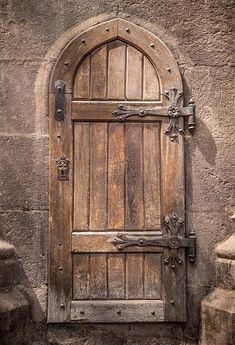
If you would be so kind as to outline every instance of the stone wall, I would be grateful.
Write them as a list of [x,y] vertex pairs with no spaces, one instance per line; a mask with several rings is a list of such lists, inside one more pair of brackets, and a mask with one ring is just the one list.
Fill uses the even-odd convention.
[[145,0],[144,2],[135,0],[115,0],[111,1],[97,0],[53,0],[49,1],[21,0],[0,0],[0,23],[1,27],[0,46],[1,113],[0,146],[1,163],[0,236],[15,245],[25,285],[31,288],[31,298],[33,307],[31,327],[32,331],[31,343],[37,345],[46,344],[47,243],[48,219],[48,128],[47,105],[47,85],[50,72],[57,57],[65,42],[72,38],[77,26],[86,21],[84,26],[90,26],[102,20],[118,16],[142,25],[159,36],[172,52],[177,60],[183,77],[186,101],[193,95],[197,105],[197,129],[194,137],[186,136],[186,164],[187,228],[196,230],[198,240],[198,261],[188,268],[188,294],[189,312],[187,324],[150,325],[82,326],[50,326],[48,332],[49,344],[123,345],[188,344],[197,340],[200,301],[215,283],[215,255],[213,251],[215,245],[233,232],[230,216],[235,206],[233,181],[235,157],[232,153],[235,143],[234,128],[235,122],[232,97],[233,90],[232,31],[232,0],[170,0]]

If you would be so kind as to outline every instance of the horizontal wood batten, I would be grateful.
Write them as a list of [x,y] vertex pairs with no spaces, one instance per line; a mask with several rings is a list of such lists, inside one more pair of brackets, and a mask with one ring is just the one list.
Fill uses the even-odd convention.
[[[124,103],[121,101],[119,102],[105,102],[107,103],[99,102],[72,102],[72,120],[79,121],[101,121],[120,122],[112,113],[116,110],[118,105]],[[152,122],[159,122],[164,116],[149,116],[143,117],[137,116],[133,116],[126,119],[125,121]],[[138,109],[144,108],[148,109],[160,107],[158,108],[161,109],[161,104],[157,103],[141,102],[143,103],[131,103],[131,106],[135,107]]]
[[164,305],[163,301],[159,300],[151,301],[142,300],[134,301],[124,301],[121,300],[117,301],[71,301],[71,320],[79,322],[89,322],[106,323],[115,322],[119,323],[124,322],[159,322],[164,321]]
[[[115,246],[111,242],[112,239],[117,236],[119,232],[74,232],[72,235],[72,253],[93,253],[97,252],[102,253],[112,253],[119,252]],[[144,252],[161,253],[164,249],[161,247],[153,247],[155,246],[143,247],[134,246],[128,247],[123,252]],[[129,232],[131,231],[125,232],[120,232],[123,234],[141,236],[151,235],[150,239],[151,238],[155,237],[161,238],[161,232]]]

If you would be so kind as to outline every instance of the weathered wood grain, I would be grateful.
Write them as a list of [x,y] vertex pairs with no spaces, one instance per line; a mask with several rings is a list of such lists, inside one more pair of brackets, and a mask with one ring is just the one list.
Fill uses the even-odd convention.
[[80,254],[78,255],[73,255],[73,298],[74,300],[78,299],[80,300],[85,299],[89,299],[90,297],[90,286],[89,259],[89,255],[87,254]]
[[91,254],[90,257],[90,298],[93,299],[106,299],[108,294],[107,293],[107,259],[106,254]]
[[89,230],[89,187],[90,169],[89,165],[90,155],[90,123],[75,123],[74,126],[74,209],[73,216],[74,220],[73,227],[80,230]]
[[126,254],[126,298],[129,299],[143,299],[143,291],[144,287],[143,274],[143,254]]
[[109,254],[108,257],[108,291],[109,299],[125,299],[125,254]]
[[127,68],[126,75],[127,73],[126,82],[126,95],[127,99],[132,100],[141,100],[142,98],[142,77],[143,69],[142,71],[143,58],[143,54],[133,47],[128,45],[127,50],[127,65],[126,70]]
[[74,84],[74,98],[83,99],[89,99],[90,95],[90,55],[88,55],[84,60],[79,67],[75,77]]
[[161,299],[162,279],[161,275],[162,271],[162,258],[161,254],[147,254],[147,253],[143,255],[145,256],[144,263],[144,290],[145,298],[148,299]]
[[155,68],[153,66],[149,60],[144,55],[143,76],[143,100],[159,100],[160,98],[160,87],[158,79]]
[[107,45],[103,45],[95,50],[95,51],[91,53],[91,80],[90,85],[91,95],[91,99],[105,99],[106,97],[107,85]]
[[91,122],[90,135],[90,226],[90,230],[101,230],[107,229],[107,124],[103,123],[96,124]]
[[154,301],[146,301],[142,300],[142,301],[78,301],[72,301],[71,308],[71,319],[78,322],[100,322],[107,323],[114,322],[118,323],[125,322],[160,322],[164,321],[164,316],[163,301],[158,300]]

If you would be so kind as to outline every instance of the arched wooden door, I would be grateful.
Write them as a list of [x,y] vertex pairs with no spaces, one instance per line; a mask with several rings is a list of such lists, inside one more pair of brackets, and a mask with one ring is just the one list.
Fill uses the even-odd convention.
[[190,238],[185,238],[184,219],[184,169],[183,146],[183,116],[187,117],[190,129],[194,126],[194,104],[182,108],[181,100],[182,84],[177,65],[169,51],[159,39],[140,27],[120,19],[116,19],[96,26],[72,41],[61,54],[53,72],[50,94],[50,242],[49,247],[50,257],[48,322],[139,322],[186,321],[185,303],[186,247],[193,261],[195,241],[192,233]]

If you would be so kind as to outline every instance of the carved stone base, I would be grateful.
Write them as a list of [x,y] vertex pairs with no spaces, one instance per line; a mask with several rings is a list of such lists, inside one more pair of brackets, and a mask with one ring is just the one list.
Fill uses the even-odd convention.
[[216,281],[217,287],[202,301],[201,314],[201,336],[200,345],[235,345],[235,234],[216,248],[216,253],[219,258],[216,261]]

